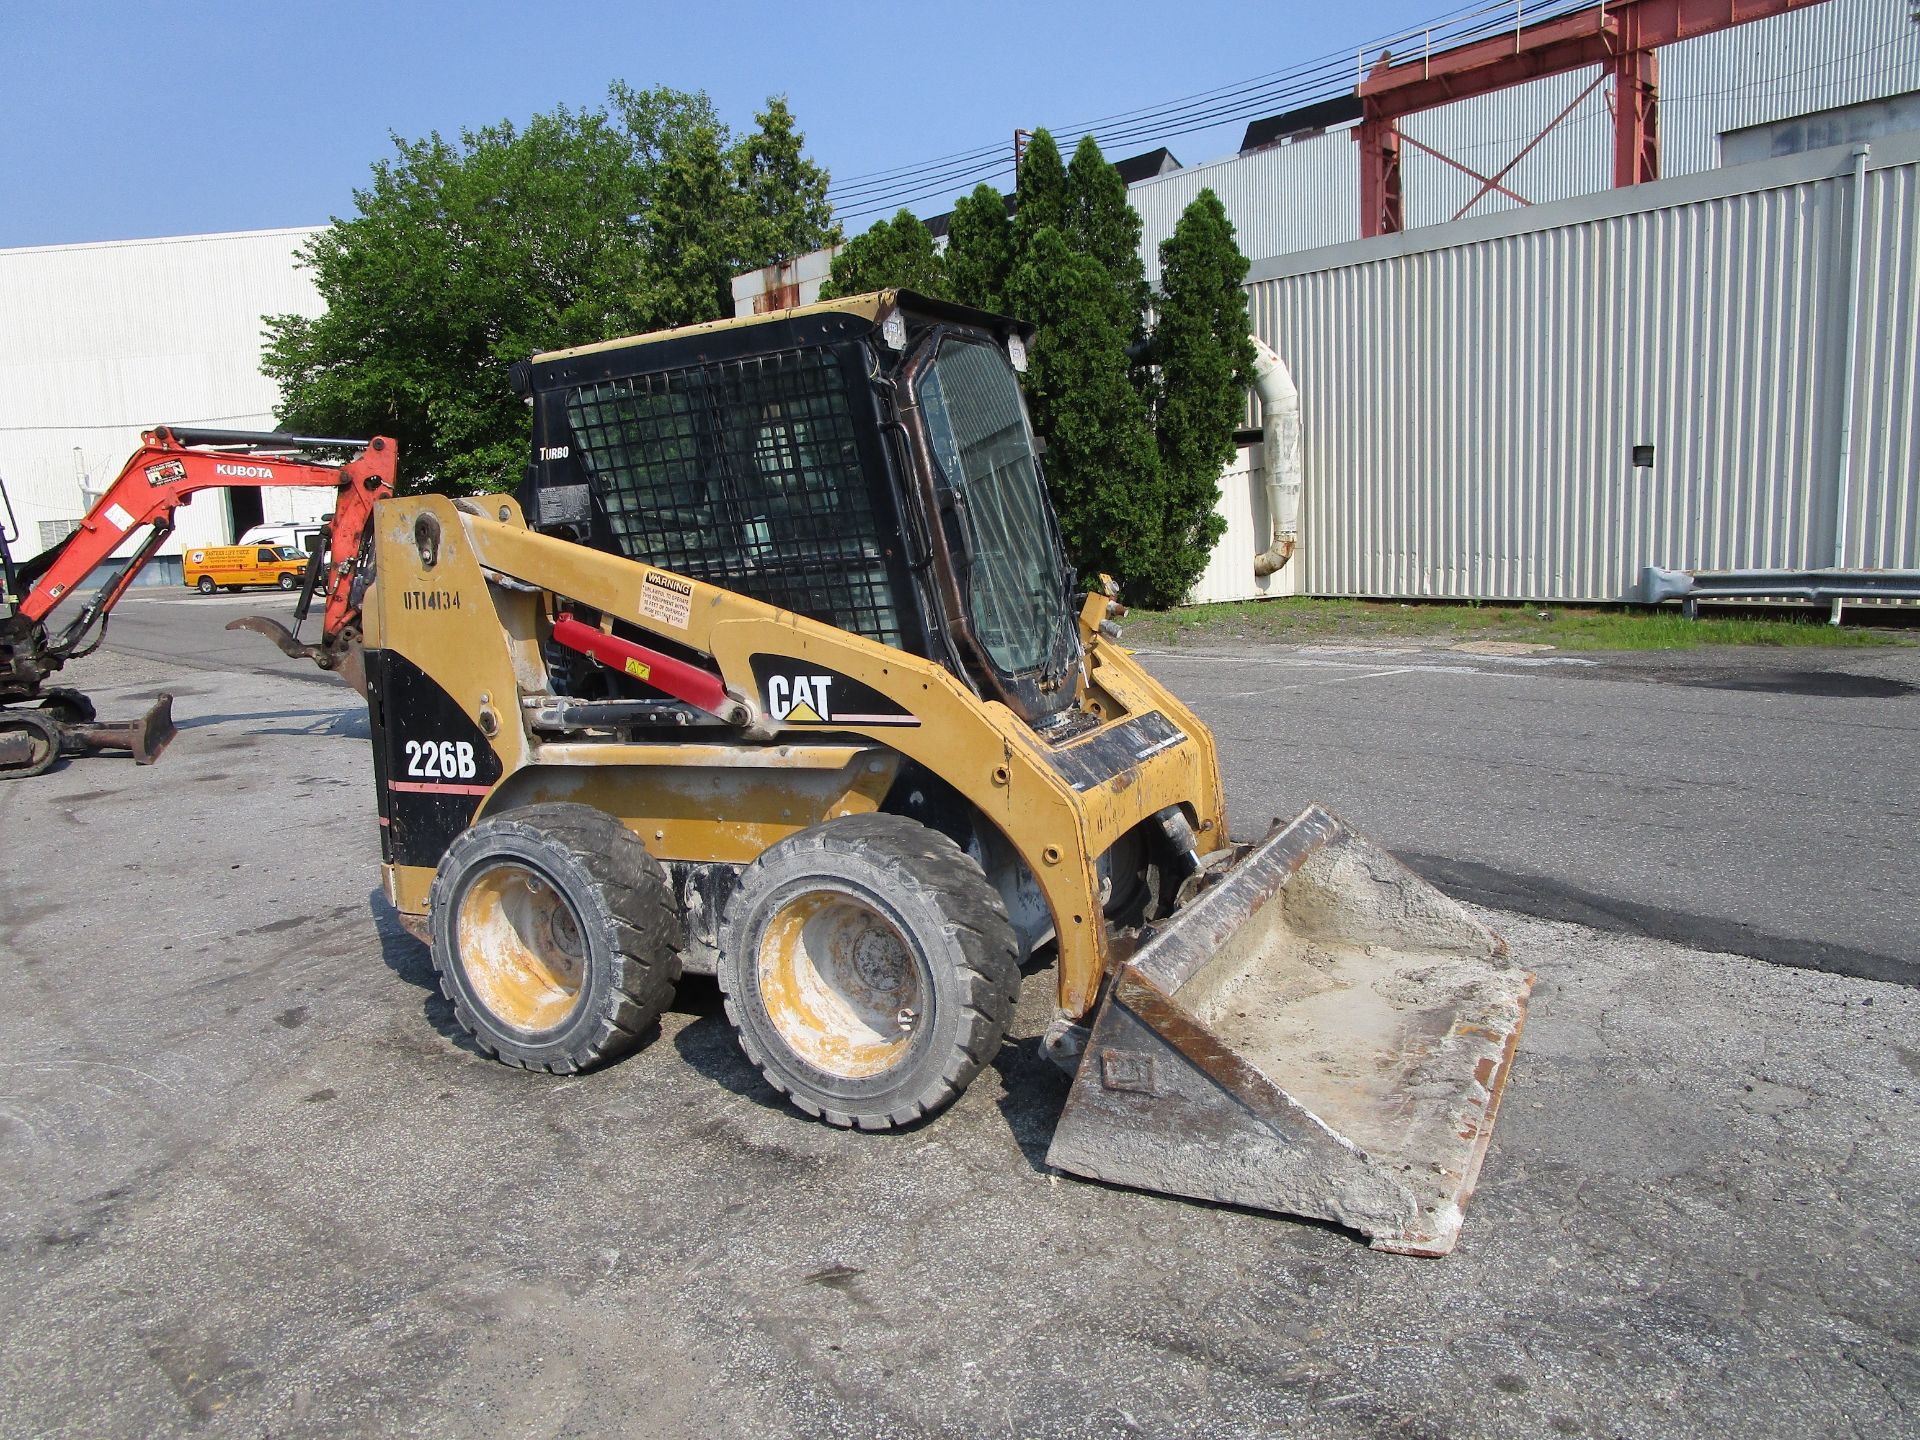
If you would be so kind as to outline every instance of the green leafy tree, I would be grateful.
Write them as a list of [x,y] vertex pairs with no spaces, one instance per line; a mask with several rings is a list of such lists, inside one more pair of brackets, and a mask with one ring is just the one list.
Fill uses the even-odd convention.
[[822,299],[840,298],[888,288],[904,288],[942,299],[948,294],[944,262],[936,250],[932,233],[908,210],[902,209],[890,220],[882,220],[848,242],[831,263],[829,278],[822,290]]
[[659,169],[656,193],[648,216],[642,277],[647,328],[665,328],[721,318],[732,312],[731,277],[747,267],[740,263],[742,231],[754,226],[754,220],[735,185],[719,130],[701,124],[668,150]]
[[[1038,131],[1023,161],[1013,239],[1016,261],[1009,290],[1011,311],[1039,326],[1026,388],[1037,430],[1049,439],[1048,474],[1071,557],[1086,576],[1106,569],[1136,603],[1161,606],[1180,603],[1202,571],[1225,525],[1216,512],[1219,471],[1231,459],[1252,360],[1243,284],[1247,267],[1218,198],[1206,191],[1188,210],[1162,252],[1164,293],[1151,295],[1140,256],[1141,222],[1127,201],[1125,184],[1091,139],[1083,139],[1064,170],[1050,137]],[[949,275],[964,273],[959,255],[949,254]]]
[[1028,396],[1036,428],[1048,438],[1046,472],[1069,555],[1089,578],[1102,570],[1115,576],[1140,604],[1172,603],[1180,596],[1166,594],[1154,554],[1159,532],[1159,461],[1147,405],[1131,381],[1126,334],[1113,322],[1108,301],[1109,277],[1091,257],[1076,252],[1057,228],[1047,227],[1031,234],[1009,284],[1015,310],[1040,328],[1029,359]]
[[1226,525],[1214,510],[1219,498],[1218,476],[1236,452],[1234,433],[1242,419],[1255,356],[1243,283],[1249,267],[1222,204],[1211,189],[1203,189],[1184,211],[1170,238],[1160,246],[1161,286],[1152,346],[1155,390],[1155,428],[1161,464],[1162,591],[1181,597],[1198,577]]
[[[264,370],[280,387],[279,420],[287,428],[334,434],[393,434],[400,442],[405,489],[501,489],[516,482],[528,456],[529,414],[505,383],[505,366],[533,352],[731,312],[730,276],[777,257],[759,249],[773,233],[807,238],[821,223],[825,176],[796,155],[800,141],[782,104],[770,102],[756,134],[735,141],[705,95],[614,85],[606,109],[538,114],[523,127],[506,122],[448,139],[394,140],[394,155],[375,162],[368,187],[354,193],[356,213],[315,236],[301,251],[326,307],[320,316],[267,316]],[[774,204],[777,174],[794,183],[792,215]]]
[[798,131],[784,96],[771,98],[766,110],[757,115],[758,128],[738,147],[738,181],[746,203],[741,251],[773,260],[788,260],[838,242],[842,236],[827,196],[828,174],[805,158],[803,135]]
[[1030,241],[1042,230],[1052,228],[1067,234],[1067,174],[1057,146],[1049,132],[1042,128],[1032,134],[1022,156],[1017,176],[1015,229],[1017,250],[1023,260]]
[[1144,336],[1149,293],[1140,252],[1142,221],[1127,199],[1127,187],[1117,168],[1107,162],[1091,134],[1080,140],[1066,174],[1063,233],[1075,250],[1097,262],[1108,276],[1111,312],[1115,322],[1135,344]]
[[1007,307],[1007,289],[1014,263],[1014,232],[1003,194],[984,183],[956,203],[950,220],[945,264],[948,289],[952,299],[990,311],[1003,312]]

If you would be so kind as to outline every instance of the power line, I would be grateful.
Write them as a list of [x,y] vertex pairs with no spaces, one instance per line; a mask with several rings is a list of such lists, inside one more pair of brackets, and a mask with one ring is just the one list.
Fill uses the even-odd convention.
[[[1294,66],[1157,104],[1119,112],[1099,119],[1051,129],[1063,149],[1090,133],[1101,145],[1152,144],[1244,119],[1252,119],[1287,106],[1351,93],[1352,87],[1341,83],[1351,64],[1356,77],[1367,56],[1417,38],[1429,50],[1437,43],[1445,48],[1477,37],[1591,7],[1595,0],[1546,0],[1528,11],[1501,5],[1477,5],[1443,13],[1424,25],[1301,62]],[[893,211],[912,201],[948,191],[1011,164],[1004,145],[997,144],[891,169],[872,171],[829,185],[829,197],[846,220]]]
[[156,422],[151,420],[139,421],[78,424],[0,425],[0,433],[53,432],[116,430],[130,429],[143,431],[155,428],[159,424],[187,426],[203,426],[241,420],[253,420],[267,412],[251,411],[238,414],[206,417],[186,421]]

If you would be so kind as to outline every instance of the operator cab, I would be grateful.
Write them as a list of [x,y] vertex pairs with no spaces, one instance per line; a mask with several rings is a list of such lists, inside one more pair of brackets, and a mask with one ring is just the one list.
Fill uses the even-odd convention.
[[534,527],[683,574],[939,662],[985,698],[1002,701],[1037,729],[1069,716],[1081,659],[1072,570],[1067,566],[1018,381],[1032,329],[1003,317],[898,290],[540,355],[512,377],[534,407],[534,455],[520,499]]

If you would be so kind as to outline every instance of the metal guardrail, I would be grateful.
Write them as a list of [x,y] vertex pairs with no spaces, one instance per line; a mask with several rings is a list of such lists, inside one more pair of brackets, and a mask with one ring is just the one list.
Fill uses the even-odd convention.
[[1833,623],[1839,623],[1841,605],[1848,600],[1920,601],[1920,570],[1834,567],[1794,570],[1764,569],[1711,571],[1685,571],[1649,566],[1642,571],[1642,599],[1651,605],[1679,599],[1688,618],[1694,617],[1698,600],[1797,599],[1833,605]]

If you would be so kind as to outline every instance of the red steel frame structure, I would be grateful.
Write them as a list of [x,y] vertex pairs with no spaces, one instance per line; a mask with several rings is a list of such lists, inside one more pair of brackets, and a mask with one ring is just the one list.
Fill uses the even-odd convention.
[[[1357,87],[1363,117],[1354,135],[1360,147],[1362,234],[1370,237],[1402,230],[1404,222],[1400,147],[1410,146],[1464,172],[1481,186],[1453,218],[1459,218],[1485,195],[1496,191],[1524,204],[1530,202],[1503,183],[1514,167],[1607,78],[1613,79],[1614,185],[1623,187],[1660,177],[1657,47],[1818,4],[1825,0],[1602,0],[1596,5],[1418,59],[1395,63],[1385,53]],[[1601,74],[1499,171],[1486,176],[1401,132],[1397,124],[1404,116],[1540,78],[1599,65]]]

